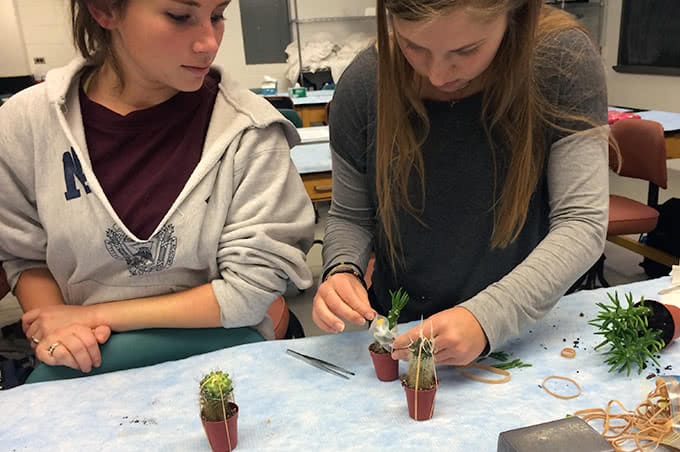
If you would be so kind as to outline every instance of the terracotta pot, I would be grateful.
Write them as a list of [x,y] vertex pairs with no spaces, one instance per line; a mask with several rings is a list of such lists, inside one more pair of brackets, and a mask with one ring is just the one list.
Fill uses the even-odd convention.
[[680,336],[680,308],[673,305],[666,305],[654,300],[645,300],[645,306],[651,309],[651,313],[648,318],[648,323],[649,327],[661,331],[661,337],[664,341],[666,347],[674,340]]
[[424,421],[432,418],[434,410],[434,402],[437,389],[437,386],[429,390],[416,390],[402,383],[406,396],[409,414],[409,416],[417,421]]
[[671,315],[673,322],[674,328],[674,332],[672,340],[678,339],[680,336],[680,307],[675,305],[665,304],[664,305]]
[[384,353],[375,353],[372,349],[372,343],[369,347],[369,352],[371,356],[375,370],[377,378],[382,381],[395,381],[398,377],[398,373],[399,361],[391,358],[391,354],[386,352]]
[[224,421],[206,421],[201,417],[202,424],[209,441],[211,447],[214,452],[227,452],[236,448],[238,439],[238,431],[237,427],[238,413],[238,406],[230,401],[228,406],[236,412],[226,420],[226,429]]

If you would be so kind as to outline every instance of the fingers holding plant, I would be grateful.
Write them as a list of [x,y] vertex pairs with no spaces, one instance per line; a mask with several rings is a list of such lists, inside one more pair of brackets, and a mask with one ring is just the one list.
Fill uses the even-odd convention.
[[458,365],[465,365],[470,363],[482,353],[486,345],[486,339],[483,329],[472,313],[463,307],[455,307],[440,312],[431,316],[420,325],[416,326],[397,338],[394,343],[394,350],[392,354],[394,359],[407,360],[409,355],[408,346],[419,337],[422,328],[423,335],[434,338],[434,352],[435,362],[439,364]]
[[320,285],[314,298],[312,317],[317,326],[327,332],[336,333],[344,330],[344,321],[346,320],[358,325],[364,325],[366,320],[370,320],[377,315],[370,305],[366,291],[356,276],[345,273],[339,273],[331,276]]

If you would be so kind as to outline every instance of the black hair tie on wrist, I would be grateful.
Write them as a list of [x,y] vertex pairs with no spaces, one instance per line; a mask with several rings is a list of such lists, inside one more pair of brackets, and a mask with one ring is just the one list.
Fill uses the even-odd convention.
[[352,274],[360,281],[365,290],[369,290],[364,279],[364,276],[358,266],[352,263],[341,262],[333,265],[328,268],[324,273],[322,277],[322,282],[324,282],[331,276],[335,274],[347,273]]

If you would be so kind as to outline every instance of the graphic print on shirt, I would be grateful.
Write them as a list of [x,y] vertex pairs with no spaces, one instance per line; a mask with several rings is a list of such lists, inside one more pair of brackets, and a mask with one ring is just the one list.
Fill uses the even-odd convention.
[[91,193],[91,189],[83,172],[81,164],[73,148],[71,146],[70,151],[65,152],[62,157],[63,163],[63,168],[66,188],[65,197],[67,201],[81,197],[81,193],[76,184],[76,179],[78,180],[87,194]]
[[130,238],[116,224],[106,230],[105,246],[112,257],[118,260],[125,260],[131,276],[142,276],[149,273],[158,272],[171,267],[174,261],[177,245],[177,238],[174,234],[174,228],[173,224],[167,224],[149,240],[142,242],[137,242]]

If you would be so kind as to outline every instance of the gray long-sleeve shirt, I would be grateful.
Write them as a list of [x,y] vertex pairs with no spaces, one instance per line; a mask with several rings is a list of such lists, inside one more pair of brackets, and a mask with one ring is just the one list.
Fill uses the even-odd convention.
[[[377,52],[371,48],[361,53],[347,69],[338,84],[331,107],[330,124],[333,165],[333,199],[326,229],[323,252],[325,269],[337,262],[352,262],[365,269],[371,251],[375,252],[376,262],[372,280],[374,309],[385,315],[390,306],[389,290],[403,287],[410,295],[412,300],[402,312],[401,321],[415,320],[459,304],[473,313],[483,328],[492,350],[547,313],[575,280],[595,262],[603,250],[608,218],[607,130],[605,126],[566,136],[564,132],[546,129],[546,163],[529,208],[525,225],[515,241],[503,249],[491,249],[490,242],[493,226],[493,204],[498,199],[509,150],[499,139],[495,141],[495,158],[485,135],[481,115],[481,93],[454,103],[425,101],[431,128],[423,148],[425,175],[425,202],[420,221],[400,210],[397,219],[404,265],[393,272],[381,240],[374,240],[380,229],[375,188],[376,86]],[[559,107],[584,114],[597,124],[606,124],[606,92],[603,68],[599,56],[587,36],[580,31],[570,30],[559,34],[537,48],[551,56],[549,63],[540,67],[537,74],[546,96]],[[500,168],[498,183],[494,186],[494,157]],[[582,130],[589,127],[582,124],[560,124]]]

